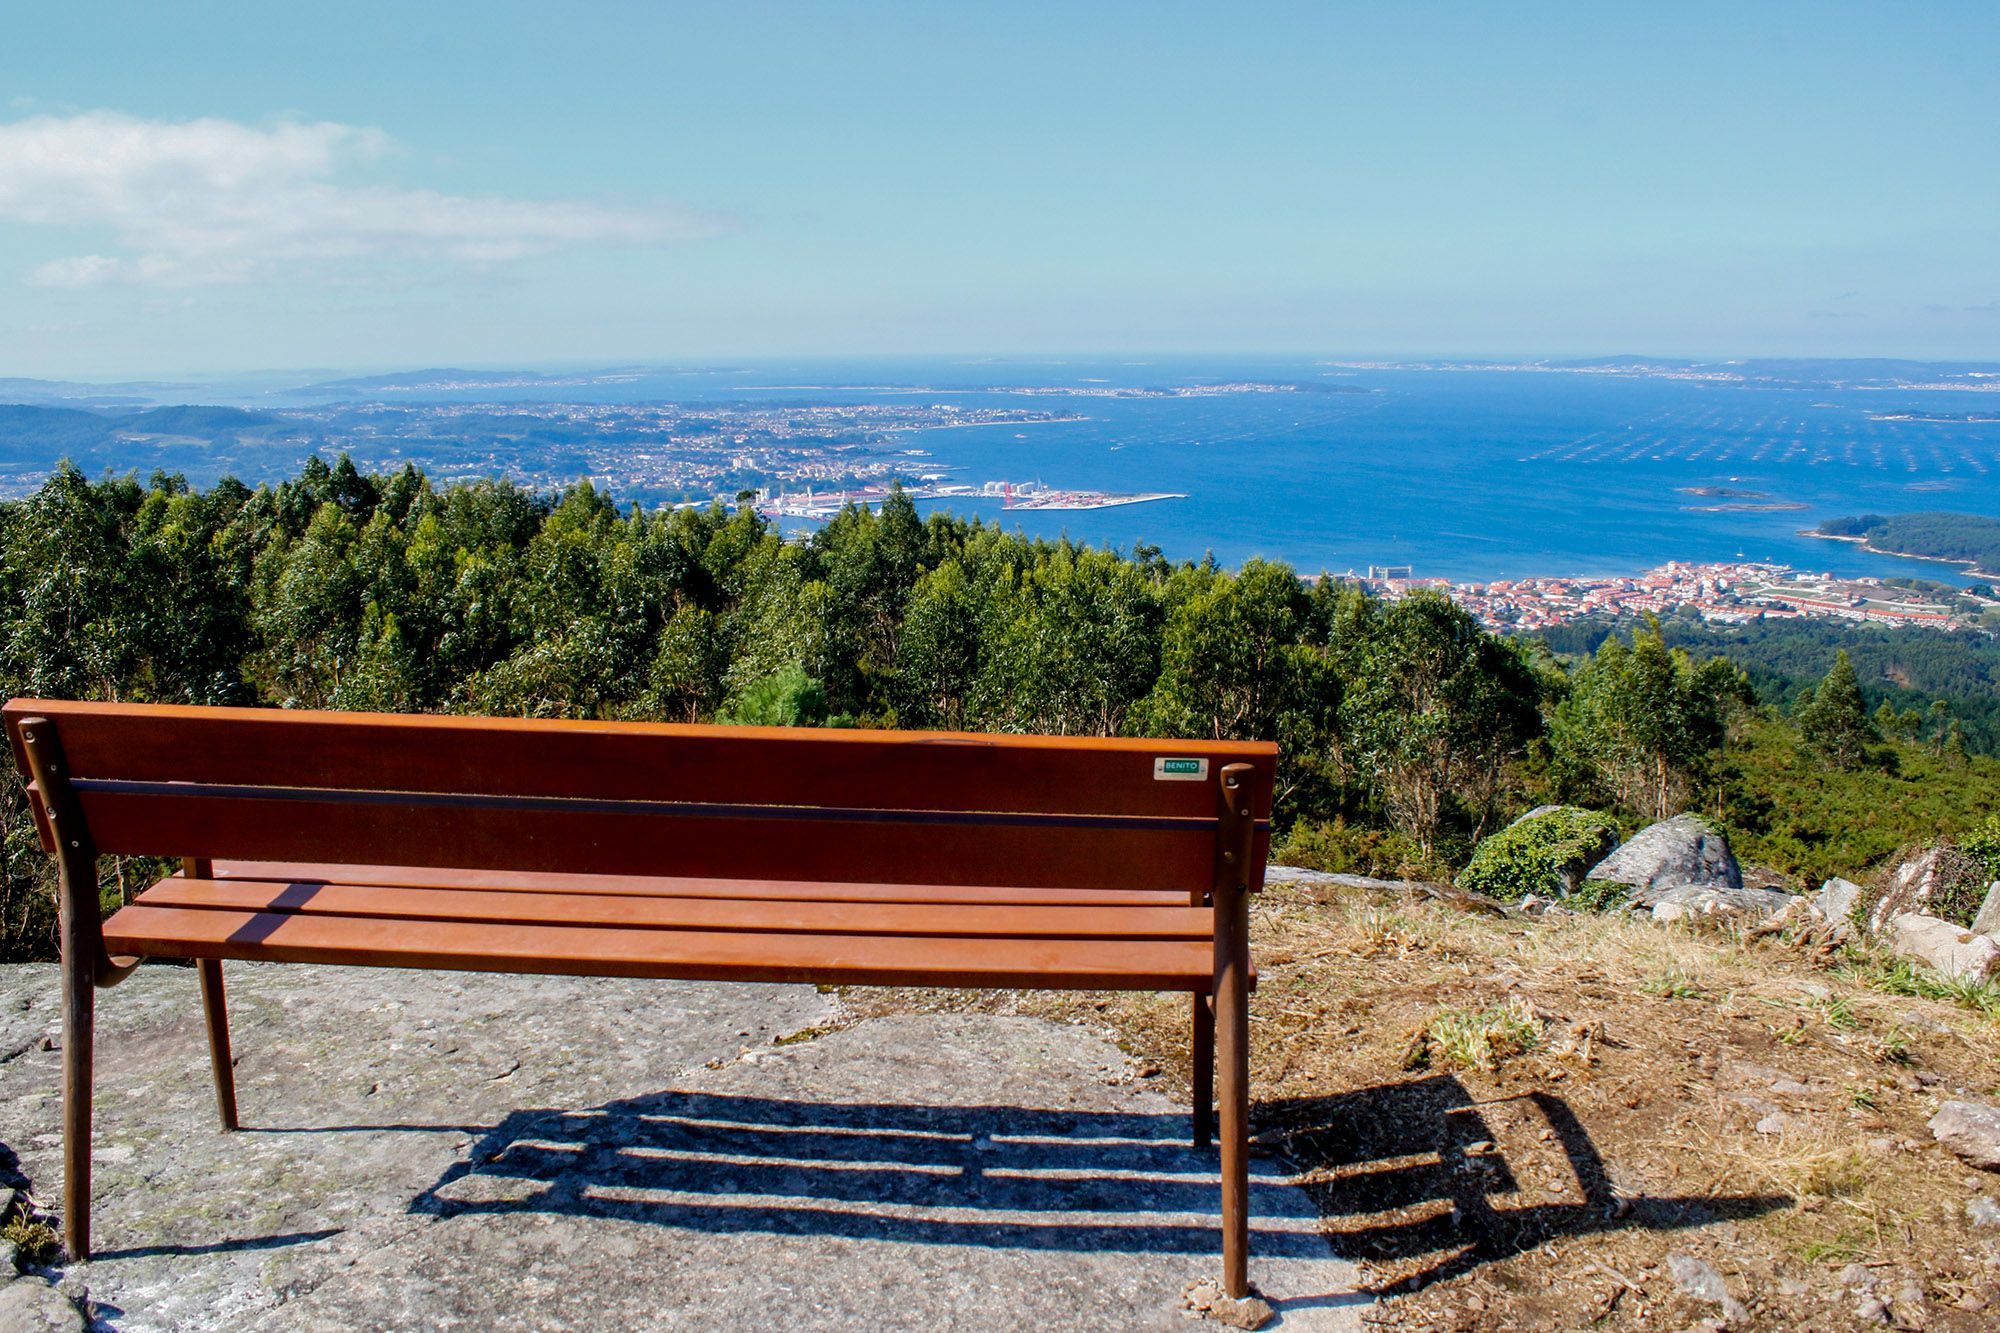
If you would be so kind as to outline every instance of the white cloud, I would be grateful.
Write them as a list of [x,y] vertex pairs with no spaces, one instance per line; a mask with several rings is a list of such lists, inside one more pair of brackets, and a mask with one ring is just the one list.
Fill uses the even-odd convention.
[[116,280],[124,270],[122,262],[116,258],[92,254],[48,261],[29,270],[27,280],[30,286],[50,288],[81,288],[101,285]]
[[588,244],[660,244],[714,233],[715,219],[679,208],[623,209],[576,202],[457,196],[426,190],[346,183],[340,177],[383,157],[393,145],[381,131],[328,122],[287,122],[264,128],[218,119],[163,123],[100,110],[70,117],[36,116],[0,125],[0,218],[54,228],[105,228],[123,254],[81,254],[40,264],[26,275],[32,286],[76,288],[117,282],[166,287],[245,282],[282,272],[391,259],[490,265]]

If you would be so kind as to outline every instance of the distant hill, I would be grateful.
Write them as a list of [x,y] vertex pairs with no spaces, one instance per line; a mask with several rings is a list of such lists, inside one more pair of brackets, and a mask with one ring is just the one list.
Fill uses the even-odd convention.
[[117,429],[161,434],[204,435],[219,431],[232,431],[277,424],[278,417],[225,406],[186,405],[155,408],[115,422]]
[[32,454],[89,449],[102,443],[114,433],[116,426],[112,420],[96,413],[70,408],[25,404],[0,404],[0,455],[12,459]]
[[1815,530],[1818,535],[1863,541],[1869,548],[1888,553],[1969,564],[1985,574],[2000,571],[2000,518],[1945,512],[1922,512],[1887,516],[1870,514],[1829,520]]
[[1616,356],[1555,360],[1531,363],[1555,370],[1650,374],[1703,374],[1729,376],[1747,381],[1804,386],[1864,385],[1883,387],[1917,384],[1963,384],[1971,388],[2000,373],[2000,362],[1931,362],[1886,358],[1748,358],[1708,361],[1682,358],[1629,355]]
[[284,467],[297,466],[293,456],[307,446],[310,431],[279,416],[216,405],[167,406],[136,412],[93,411],[34,403],[0,404],[0,469],[8,473],[7,489],[31,488],[62,460],[68,459],[89,474],[161,470],[206,478],[234,472],[255,471],[272,445],[283,445],[276,460]]
[[1792,381],[1806,383],[1899,383],[1955,380],[1971,375],[2000,373],[2000,364],[1967,362],[1930,362],[1885,358],[1826,359],[1815,358],[1759,358],[1732,363],[1749,378]]
[[137,382],[101,384],[16,377],[0,377],[0,403],[73,407],[90,409],[146,406],[158,402],[162,393],[175,390],[180,386]]
[[1546,364],[1559,369],[1646,369],[1650,368],[1695,369],[1703,363],[1683,358],[1657,357],[1625,354],[1609,356],[1551,361]]
[[430,368],[415,371],[331,380],[303,386],[293,391],[302,396],[353,397],[369,396],[385,392],[405,392],[428,389],[463,388],[485,385],[510,385],[551,382],[552,377],[539,372],[525,371],[480,371],[456,368]]

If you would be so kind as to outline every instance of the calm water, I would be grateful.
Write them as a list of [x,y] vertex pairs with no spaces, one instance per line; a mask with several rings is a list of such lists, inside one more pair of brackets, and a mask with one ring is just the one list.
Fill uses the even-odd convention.
[[[1944,509],[2000,515],[2000,425],[1872,420],[1875,412],[1994,412],[2000,394],[1746,387],[1738,384],[1516,372],[1347,371],[1312,362],[1210,362],[802,365],[647,376],[616,386],[508,393],[510,397],[586,397],[598,401],[710,400],[955,402],[971,406],[1037,407],[1084,414],[1083,421],[927,431],[901,438],[968,482],[1037,480],[1058,488],[1186,492],[1188,498],[1099,511],[1003,513],[999,501],[953,500],[951,506],[1039,534],[1123,547],[1150,541],[1175,559],[1211,552],[1230,566],[1254,555],[1286,559],[1304,571],[1361,569],[1370,563],[1412,565],[1418,575],[1471,579],[1537,574],[1634,572],[1666,561],[1748,558],[1843,572],[1953,577],[1950,567],[1872,556],[1849,545],[1798,537],[1797,532],[1838,514]],[[1359,392],[1237,393],[1213,397],[1124,399],[1006,394],[1005,386],[1149,387],[1238,380],[1303,383]],[[1751,491],[1808,508],[1774,513],[1697,513],[1689,507],[1744,501],[1682,493],[1699,485]]]

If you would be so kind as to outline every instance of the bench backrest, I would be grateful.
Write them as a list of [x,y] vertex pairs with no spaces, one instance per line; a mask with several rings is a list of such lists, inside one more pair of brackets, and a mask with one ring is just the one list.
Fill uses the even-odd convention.
[[1260,885],[1277,752],[1271,743],[1166,741],[947,733],[692,726],[15,700],[4,706],[8,735],[23,773],[28,773],[19,724],[37,716],[52,721],[91,837],[101,854],[724,878],[1206,891],[1215,877],[1219,773],[1224,764],[1250,764],[1249,798],[1258,829],[1249,887]]

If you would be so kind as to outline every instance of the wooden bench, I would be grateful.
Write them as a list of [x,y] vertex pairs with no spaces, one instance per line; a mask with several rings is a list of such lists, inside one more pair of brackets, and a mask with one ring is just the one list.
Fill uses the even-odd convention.
[[[1193,994],[1194,1143],[1209,1143],[1218,1053],[1224,1273],[1231,1294],[1247,1292],[1247,893],[1261,887],[1275,760],[1272,744],[685,726],[26,701],[4,706],[8,735],[29,788],[44,847],[59,857],[63,1004],[65,1239],[75,1260],[88,1257],[93,990],[115,984],[143,957],[197,959],[222,1128],[238,1123],[221,970],[225,959],[574,975],[913,986],[1175,990]],[[181,868],[102,921],[96,859],[109,854],[178,857]]]

